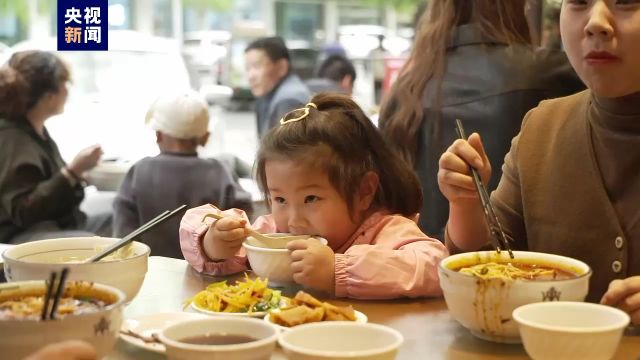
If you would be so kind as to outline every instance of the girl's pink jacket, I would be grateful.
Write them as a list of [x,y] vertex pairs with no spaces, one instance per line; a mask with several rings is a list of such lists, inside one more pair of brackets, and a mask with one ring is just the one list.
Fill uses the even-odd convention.
[[[439,261],[448,255],[447,249],[441,242],[425,235],[413,220],[399,215],[390,215],[383,212],[376,212],[364,221],[348,241],[340,249],[335,249],[335,296],[363,299],[384,299],[404,297],[439,296],[442,292],[440,288],[437,268]],[[237,255],[222,262],[212,262],[203,251],[202,241],[207,230],[214,219],[209,218],[202,222],[204,215],[213,211],[248,219],[243,211],[236,209],[221,211],[211,205],[205,205],[188,210],[181,221],[179,233],[181,249],[185,258],[197,271],[215,275],[226,275],[248,270],[248,263],[243,248]],[[270,214],[258,218],[252,226],[255,230],[265,233],[287,232],[277,228]]]

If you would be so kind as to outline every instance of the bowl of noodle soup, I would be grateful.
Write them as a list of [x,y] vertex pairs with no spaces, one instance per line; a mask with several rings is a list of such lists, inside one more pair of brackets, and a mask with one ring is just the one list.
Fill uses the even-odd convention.
[[551,254],[523,251],[514,251],[514,259],[510,258],[507,252],[481,251],[452,255],[442,260],[438,268],[441,286],[450,314],[462,325],[470,330],[473,335],[486,340],[507,343],[521,343],[517,324],[512,317],[513,310],[519,306],[531,303],[547,301],[584,301],[588,291],[589,279],[592,273],[590,268],[586,263],[572,258]]
[[42,321],[40,317],[43,305],[43,296],[46,290],[45,281],[26,281],[0,284],[0,345],[1,358],[8,360],[21,359],[48,344],[56,342],[75,339],[84,340],[95,347],[99,359],[111,352],[116,342],[123,317],[123,308],[126,297],[123,292],[113,287],[84,281],[68,281],[58,306],[55,319]]
[[81,280],[92,281],[115,287],[126,293],[128,303],[136,296],[142,284],[147,271],[150,248],[145,244],[138,242],[133,242],[95,263],[83,263],[86,260],[121,239],[101,237],[75,237],[73,238],[50,239],[30,242],[14,246],[4,251],[2,255],[4,262],[4,273],[8,281],[18,281],[47,279],[51,271],[59,271],[64,267],[70,268],[69,280]]

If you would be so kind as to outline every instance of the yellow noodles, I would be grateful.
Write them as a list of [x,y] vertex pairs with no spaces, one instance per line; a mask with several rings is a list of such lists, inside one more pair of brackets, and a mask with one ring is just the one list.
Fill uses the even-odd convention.
[[281,307],[281,302],[288,303],[288,298],[282,296],[280,291],[268,288],[268,280],[263,280],[259,278],[252,280],[245,274],[244,281],[239,281],[234,285],[228,285],[226,281],[217,282],[208,285],[206,289],[198,293],[192,298],[187,301],[187,304],[192,302],[200,308],[215,312],[248,313],[265,311]]
[[526,268],[518,267],[510,263],[500,263],[490,262],[462,268],[458,272],[470,275],[483,279],[490,279],[515,280],[519,279],[532,280],[542,276],[553,278],[555,278],[556,271],[552,269],[538,268],[531,266],[526,266]]

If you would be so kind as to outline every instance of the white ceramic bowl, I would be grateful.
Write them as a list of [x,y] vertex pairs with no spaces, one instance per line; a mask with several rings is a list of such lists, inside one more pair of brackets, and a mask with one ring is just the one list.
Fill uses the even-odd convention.
[[[6,360],[21,359],[48,344],[60,341],[76,339],[85,340],[94,346],[100,358],[110,353],[117,340],[122,318],[123,305],[125,300],[125,294],[116,288],[100,284],[84,282],[82,285],[74,282],[68,282],[66,287],[81,286],[88,290],[84,294],[101,294],[103,298],[109,298],[113,302],[104,308],[95,312],[73,315],[69,315],[59,319],[46,321],[34,320],[0,320],[0,350],[1,358]],[[45,293],[45,281],[26,281],[22,282],[0,284],[0,300],[20,297],[26,295],[41,295]]]
[[[291,262],[290,252],[285,248],[278,249],[262,247],[260,242],[250,236],[243,242],[243,246],[246,251],[247,257],[252,270],[255,274],[262,278],[268,278],[270,285],[277,286],[284,286],[293,283],[293,272],[291,268]],[[267,234],[270,236],[288,236],[291,234],[281,233]],[[323,244],[327,244],[326,239],[317,237]]]
[[104,249],[120,239],[113,238],[92,237],[78,237],[35,241],[17,245],[4,251],[2,255],[4,262],[4,272],[8,281],[40,280],[47,279],[52,270],[60,271],[64,266],[70,269],[69,280],[86,280],[113,286],[123,291],[127,297],[127,302],[131,301],[137,294],[143,282],[147,269],[150,248],[145,244],[137,242],[132,243],[131,253],[125,259],[117,260],[105,260],[95,263],[60,263],[69,257],[76,258],[87,258],[97,253],[99,249]]
[[515,343],[521,342],[516,322],[512,318],[512,311],[523,304],[546,301],[584,301],[587,294],[591,271],[588,265],[583,262],[567,257],[536,252],[514,251],[515,261],[547,265],[572,272],[578,276],[574,278],[565,280],[531,281],[521,281],[505,282],[499,279],[482,280],[455,270],[461,267],[490,262],[510,262],[508,253],[504,251],[498,254],[494,251],[483,251],[458,254],[443,259],[439,266],[440,284],[451,316],[478,337],[496,342]]
[[132,163],[124,162],[103,162],[99,164],[88,173],[89,183],[95,186],[98,190],[105,191],[118,191],[121,184]]
[[602,360],[611,359],[614,355],[621,339],[624,330],[630,321],[629,315],[618,309],[598,304],[575,302],[548,302],[524,305],[514,310],[513,317],[518,323],[526,352],[535,360],[559,359],[570,360]]
[[363,360],[390,360],[395,358],[399,348],[403,342],[403,335],[396,330],[383,325],[368,323],[360,323],[345,321],[328,321],[299,325],[281,333],[278,341],[290,359],[303,360],[354,359]]
[[[211,317],[209,318],[179,322],[165,328],[159,335],[160,339],[166,348],[166,353],[169,359],[182,360],[256,360],[268,359],[275,348],[279,330],[259,319],[249,318]],[[181,342],[184,338],[207,335],[208,334],[225,334],[247,336],[257,339],[247,343],[224,345],[197,345]]]

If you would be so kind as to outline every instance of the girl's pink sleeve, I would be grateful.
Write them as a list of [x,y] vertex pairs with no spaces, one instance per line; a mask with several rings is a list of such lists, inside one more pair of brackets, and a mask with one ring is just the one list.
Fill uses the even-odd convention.
[[412,220],[398,216],[390,216],[378,225],[379,230],[367,244],[355,245],[346,250],[344,254],[335,254],[336,296],[363,299],[385,299],[407,297],[440,296],[442,292],[440,286],[437,268],[440,260],[449,255],[446,248],[440,241],[430,238],[424,234]]
[[183,217],[180,224],[179,232],[180,244],[183,255],[189,264],[199,272],[215,275],[224,275],[236,273],[247,270],[247,263],[246,256],[242,247],[235,256],[220,262],[215,262],[208,258],[202,246],[202,242],[205,234],[215,219],[211,218],[207,218],[203,223],[202,219],[206,214],[214,212],[230,215],[247,219],[245,212],[238,209],[232,209],[221,211],[212,205],[207,204],[188,210]]

